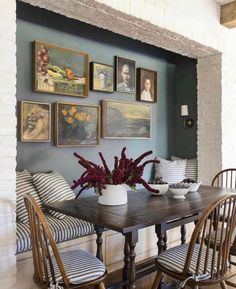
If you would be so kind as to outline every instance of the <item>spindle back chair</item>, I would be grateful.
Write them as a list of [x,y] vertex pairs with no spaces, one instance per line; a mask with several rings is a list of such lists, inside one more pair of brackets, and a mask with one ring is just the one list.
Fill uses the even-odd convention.
[[216,174],[217,175],[213,178],[212,183],[211,185],[215,187],[228,188],[235,189],[236,187],[236,168],[228,168],[230,169],[225,169]]
[[[152,289],[157,289],[161,279],[162,272],[176,279],[186,282],[194,288],[198,288],[198,286],[204,286],[216,284],[221,284],[222,289],[226,288],[225,281],[227,277],[228,267],[228,261],[229,253],[236,221],[236,195],[232,194],[229,194],[216,201],[207,209],[203,213],[197,223],[194,230],[189,244],[186,244],[175,247],[165,251],[157,257],[157,268],[158,270]],[[205,242],[206,236],[211,234],[213,231],[214,212],[218,211],[217,226],[217,232],[220,231],[220,238],[214,240],[214,246],[212,247],[209,239],[208,243]],[[219,213],[222,207],[224,208],[221,216],[222,222],[220,219],[220,215]],[[217,242],[219,242],[219,246],[217,248]]]
[[80,284],[71,284],[66,271],[63,264],[62,259],[58,250],[50,229],[46,219],[42,211],[33,197],[29,194],[25,194],[24,197],[29,219],[30,230],[32,245],[32,250],[34,269],[34,274],[33,278],[36,283],[43,288],[47,288],[58,283],[56,279],[55,270],[55,266],[57,266],[57,271],[59,268],[59,272],[61,276],[60,284],[62,284],[63,288],[79,288],[88,286],[93,285],[100,289],[105,289],[103,282],[102,282],[106,276],[106,269],[103,275],[99,278],[95,280],[88,282]]

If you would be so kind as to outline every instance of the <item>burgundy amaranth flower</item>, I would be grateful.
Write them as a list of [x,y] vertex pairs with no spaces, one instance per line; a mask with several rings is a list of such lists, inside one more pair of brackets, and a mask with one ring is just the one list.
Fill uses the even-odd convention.
[[78,163],[85,168],[85,170],[78,180],[73,181],[72,189],[75,189],[80,186],[81,188],[77,196],[78,197],[83,190],[94,187],[100,195],[102,190],[102,189],[106,187],[106,184],[126,184],[132,188],[132,189],[136,189],[136,184],[141,184],[148,190],[157,194],[159,191],[151,188],[146,181],[142,178],[145,166],[152,163],[158,163],[158,160],[148,160],[142,163],[143,159],[152,153],[152,151],[148,151],[144,153],[134,160],[126,156],[126,147],[124,147],[121,152],[120,160],[118,156],[114,156],[114,167],[112,171],[109,169],[104,157],[100,151],[99,155],[102,162],[102,166],[96,164],[83,158],[83,157],[76,153],[73,155],[79,159]]

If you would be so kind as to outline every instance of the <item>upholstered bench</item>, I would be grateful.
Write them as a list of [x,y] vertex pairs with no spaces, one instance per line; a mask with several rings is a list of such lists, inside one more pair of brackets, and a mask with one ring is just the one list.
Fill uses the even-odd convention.
[[16,187],[17,195],[17,207],[16,214],[17,218],[16,227],[16,254],[18,254],[31,250],[30,230],[29,226],[28,217],[24,202],[24,194],[29,193],[33,196],[39,205],[44,211],[55,241],[58,243],[67,241],[92,234],[94,233],[94,225],[85,221],[50,211],[46,211],[44,208],[44,203],[54,201],[60,201],[75,198],[75,194],[70,188],[68,184],[58,172],[44,173],[40,173],[32,175],[27,171],[25,170],[17,173]]
[[[94,228],[93,224],[71,217],[66,217],[63,219],[61,221],[47,213],[45,215],[48,222],[53,235],[55,241],[58,243],[74,239],[80,237],[92,234],[94,233]],[[16,231],[17,240],[16,245],[16,253],[18,254],[32,249],[31,248],[30,231],[28,223],[23,223],[17,220],[16,225],[17,230]]]

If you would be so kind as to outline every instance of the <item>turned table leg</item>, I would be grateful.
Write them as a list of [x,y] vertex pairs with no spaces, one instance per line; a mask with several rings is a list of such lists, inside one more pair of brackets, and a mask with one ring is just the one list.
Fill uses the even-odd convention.
[[[167,237],[166,224],[157,224],[159,225],[155,225],[155,231],[158,239],[157,243],[158,251],[158,255],[160,254],[167,249]],[[160,284],[159,285],[158,289],[160,289],[162,287],[163,281],[163,275],[162,275]]]
[[[130,267],[128,275],[129,283],[128,289],[134,289],[136,288],[135,283],[136,276],[135,259],[136,255],[135,250],[136,243],[138,242],[138,231],[134,231],[127,234],[126,235],[127,241],[128,239],[129,255],[129,261]],[[126,261],[128,262],[127,259]]]
[[181,225],[181,231],[180,229],[181,233],[181,244],[185,244],[186,242],[186,225]]
[[97,236],[96,242],[97,244],[97,250],[96,257],[102,262],[103,262],[103,258],[102,245],[103,244],[102,235],[104,231],[104,227],[102,227],[95,225],[94,229],[95,229]]
[[[128,274],[130,267],[130,260],[129,253],[130,255],[129,240],[128,235],[125,235],[124,253],[124,261],[123,276],[123,280],[127,280],[128,278]],[[122,287],[125,288],[129,288],[126,286]]]

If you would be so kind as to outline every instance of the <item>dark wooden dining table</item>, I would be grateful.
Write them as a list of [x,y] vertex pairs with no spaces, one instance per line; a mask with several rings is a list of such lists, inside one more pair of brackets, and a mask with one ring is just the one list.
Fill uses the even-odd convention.
[[96,241],[97,245],[97,257],[103,262],[102,245],[102,234],[106,228],[119,232],[125,236],[123,280],[127,285],[129,289],[134,289],[136,277],[135,255],[135,247],[138,240],[138,230],[154,225],[157,237],[158,255],[167,248],[167,239],[166,231],[171,228],[178,226],[182,226],[181,233],[182,233],[181,240],[183,244],[185,241],[185,235],[184,224],[195,221],[199,218],[199,214],[213,202],[224,195],[236,191],[231,189],[227,189],[205,186],[200,186],[198,192],[192,193],[188,193],[184,199],[174,199],[169,193],[159,196],[155,196],[146,190],[140,190],[136,192],[128,192],[128,204],[119,206],[106,206],[98,204],[98,197],[96,196],[77,198],[79,199],[45,204],[47,208],[64,214],[70,216],[81,219],[94,224],[97,237]]

